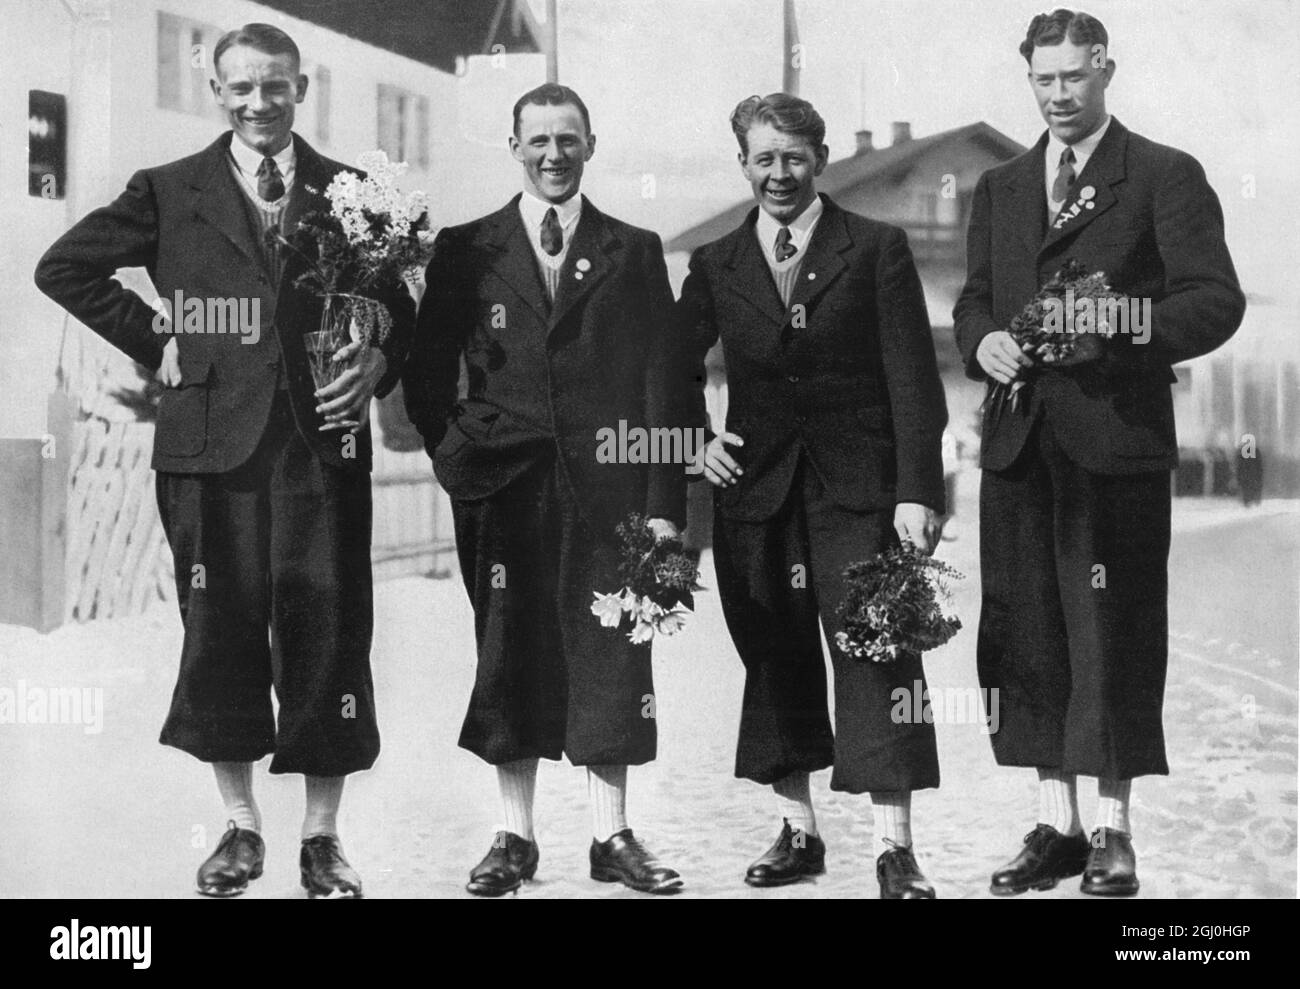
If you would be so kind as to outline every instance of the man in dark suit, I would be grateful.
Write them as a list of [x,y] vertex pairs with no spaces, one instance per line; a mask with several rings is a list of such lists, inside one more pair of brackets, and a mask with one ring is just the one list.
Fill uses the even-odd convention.
[[[699,382],[706,352],[721,338],[728,386],[727,430],[708,443],[702,470],[715,489],[714,558],[724,615],[747,672],[735,775],[773,786],[784,825],[774,846],[750,867],[745,880],[756,887],[784,884],[824,871],[824,844],[818,834],[809,788],[809,773],[833,765],[832,790],[871,794],[875,819],[877,874],[882,898],[933,898],[934,892],[913,858],[910,822],[910,793],[940,782],[933,724],[897,722],[891,715],[899,688],[909,695],[924,679],[920,655],[905,655],[893,664],[851,659],[835,646],[836,610],[846,594],[843,570],[907,539],[931,553],[944,503],[940,440],[947,417],[921,285],[903,231],[842,210],[814,189],[828,157],[823,119],[808,102],[781,93],[744,100],[731,116],[742,169],[759,203],[738,230],[694,252],[677,310],[680,330],[692,347]],[[832,649],[837,723],[831,733],[819,618]],[[705,421],[703,395],[696,391],[695,416]]]
[[[1081,874],[1084,893],[1128,896],[1139,889],[1127,810],[1133,777],[1167,773],[1161,715],[1167,656],[1167,560],[1170,538],[1170,469],[1177,465],[1169,366],[1210,352],[1230,337],[1243,319],[1244,301],[1225,242],[1221,209],[1200,165],[1191,156],[1133,134],[1105,112],[1105,91],[1114,73],[1106,30],[1093,16],[1062,9],[1034,17],[1020,50],[1029,64],[1029,80],[1048,128],[1031,151],[982,175],[974,194],[968,241],[968,280],[954,310],[956,339],[971,377],[1021,388],[1014,406],[988,401],[982,429],[981,544],[982,608],[977,650],[981,684],[1000,693],[1001,728],[991,741],[999,764],[1037,768],[1040,782],[1040,818],[1017,857],[993,874],[992,892],[1007,895],[1055,886],[1058,879]],[[1088,336],[1068,364],[1032,367],[1007,330],[1012,319],[1067,260],[1076,259],[1138,305],[1150,303],[1144,328],[1111,337]],[[1075,789],[1077,774],[1098,777],[1100,800],[1091,842],[1081,831]]]
[[[332,385],[315,393],[302,337],[320,324],[321,302],[293,285],[306,262],[272,247],[273,232],[289,233],[307,211],[330,209],[323,191],[343,166],[323,157],[292,132],[294,110],[307,91],[295,42],[274,26],[251,24],[225,35],[215,48],[213,91],[233,129],[197,155],[137,172],[116,201],[87,215],[55,243],[40,262],[35,276],[41,289],[94,331],[155,373],[162,384],[153,458],[160,514],[173,552],[184,638],[180,675],[160,740],[213,764],[230,825],[198,875],[198,891],[211,896],[235,896],[262,873],[265,846],[251,781],[251,763],[272,752],[271,773],[304,773],[307,802],[300,859],[301,881],[311,897],[359,897],[361,882],[343,857],[335,822],[346,774],[370,768],[379,750],[369,659],[372,625],[369,401],[394,387],[409,339],[415,306],[400,283],[378,294],[394,318],[393,334],[381,348],[345,347],[349,367]],[[165,305],[156,311],[113,278],[118,268],[144,266]],[[249,325],[230,326],[231,312],[254,314]],[[279,701],[278,725],[272,706],[272,686]]]
[[[657,863],[626,825],[626,769],[654,759],[656,744],[650,644],[633,645],[620,630],[602,627],[590,610],[594,593],[619,591],[617,524],[632,511],[644,515],[661,538],[685,524],[685,463],[604,463],[597,452],[598,434],[607,429],[671,426],[685,395],[667,338],[672,300],[659,237],[602,214],[579,191],[583,171],[595,148],[588,112],[576,91],[549,83],[524,95],[515,106],[510,148],[523,167],[524,191],[492,215],[438,234],[404,384],[408,413],[424,438],[438,478],[451,497],[461,570],[475,613],[479,668],[459,743],[496,767],[505,816],[488,855],[470,872],[469,892],[492,897],[517,889],[538,868],[531,810],[538,759],[562,757],[587,768],[593,815],[591,877],[654,893],[676,891],[679,874]],[[467,393],[458,401],[458,375],[462,357],[468,369]]]

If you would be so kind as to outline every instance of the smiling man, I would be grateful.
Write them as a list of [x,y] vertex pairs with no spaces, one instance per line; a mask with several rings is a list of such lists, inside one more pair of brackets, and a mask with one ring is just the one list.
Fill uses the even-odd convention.
[[[808,101],[779,93],[742,100],[731,117],[742,171],[758,204],[737,230],[694,252],[678,306],[679,333],[691,343],[696,381],[704,381],[704,355],[721,339],[728,387],[727,428],[701,454],[703,474],[715,487],[714,561],[725,619],[746,671],[735,775],[773,786],[782,826],[774,846],[750,866],[744,881],[756,887],[792,883],[824,872],[825,846],[816,824],[808,774],[832,765],[831,789],[871,796],[877,833],[873,853],[881,898],[934,898],[913,854],[910,817],[911,791],[939,786],[934,724],[894,721],[894,693],[924,684],[920,655],[909,654],[890,664],[854,660],[835,646],[836,612],[846,593],[843,570],[907,539],[927,553],[936,545],[937,515],[944,510],[941,439],[947,416],[922,289],[903,230],[844,211],[815,187],[828,159],[823,119]],[[821,628],[831,646],[836,701],[835,732],[828,714]],[[695,391],[695,422],[707,426],[703,392]]]
[[[1161,719],[1167,659],[1167,562],[1170,540],[1170,469],[1177,465],[1170,365],[1208,353],[1232,336],[1242,320],[1245,304],[1225,242],[1222,211],[1201,167],[1191,156],[1132,133],[1106,111],[1106,93],[1116,71],[1104,25],[1086,13],[1061,9],[1034,17],[1019,50],[1028,64],[1028,81],[1047,129],[1031,151],[982,175],[974,193],[968,238],[968,279],[954,310],[955,334],[970,377],[990,384],[1024,382],[1015,406],[986,402],[982,431],[980,508],[982,605],[977,648],[981,685],[1001,695],[1001,727],[991,738],[998,763],[1037,769],[1040,816],[1016,857],[993,873],[991,891],[999,896],[1045,889],[1082,872],[1081,891],[1097,895],[1132,895],[1139,887],[1128,813],[1132,778],[1168,772]],[[1103,275],[1116,291],[1151,304],[1150,336],[1089,337],[1069,362],[1034,368],[1006,330],[1014,317],[1070,258]],[[1079,774],[1097,777],[1099,800],[1091,840],[1083,834],[1075,790]]]
[[[655,758],[656,735],[650,644],[633,645],[623,630],[602,627],[590,611],[594,592],[619,588],[617,525],[631,512],[642,514],[662,538],[685,524],[685,464],[610,464],[596,454],[601,433],[624,422],[632,429],[682,425],[685,391],[668,337],[672,298],[659,236],[606,216],[579,192],[585,167],[597,148],[586,105],[571,88],[547,83],[518,99],[509,150],[522,167],[523,192],[490,216],[438,234],[404,386],[409,415],[423,436],[438,479],[451,497],[461,572],[475,612],[478,672],[459,743],[496,768],[503,809],[502,824],[487,855],[472,871],[467,890],[482,897],[506,894],[534,876],[540,858],[531,816],[538,760],[568,757],[573,766],[586,766],[592,810],[591,878],[651,893],[672,893],[682,885],[677,873],[657,862],[628,828],[625,806],[627,768]],[[468,370],[466,389],[457,400],[462,358]]]
[[[198,892],[218,898],[237,895],[262,874],[265,850],[252,783],[252,763],[273,752],[269,772],[304,774],[307,800],[299,859],[302,884],[312,897],[360,897],[362,882],[343,857],[336,819],[346,775],[372,766],[379,749],[369,658],[372,625],[369,403],[398,380],[415,310],[404,285],[392,284],[376,295],[393,314],[394,332],[382,348],[347,348],[348,367],[331,387],[314,393],[302,336],[320,326],[320,301],[293,286],[305,261],[283,257],[267,244],[269,230],[290,231],[306,211],[330,208],[322,192],[344,166],[323,157],[293,132],[295,110],[308,91],[297,46],[286,33],[270,25],[250,24],[222,36],[213,53],[212,92],[232,128],[195,156],[137,172],[117,200],[83,218],[48,250],[35,272],[39,287],[77,318],[155,374],[162,385],[153,455],[159,510],[173,555],[184,635],[179,677],[160,740],[213,765],[229,825],[197,876]],[[175,334],[151,306],[112,277],[118,268],[144,266],[161,297],[258,301],[263,323],[257,336],[226,335],[221,324]]]

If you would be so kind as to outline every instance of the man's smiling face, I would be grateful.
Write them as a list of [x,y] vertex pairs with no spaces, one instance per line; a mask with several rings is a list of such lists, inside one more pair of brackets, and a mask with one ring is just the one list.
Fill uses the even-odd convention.
[[798,217],[816,197],[815,178],[824,170],[828,156],[827,146],[816,147],[806,138],[789,134],[765,123],[751,125],[746,136],[747,152],[739,155],[742,170],[752,187],[755,198],[764,210],[780,223],[787,224]]
[[579,191],[585,164],[595,152],[595,136],[589,133],[579,108],[572,104],[527,104],[521,108],[517,135],[511,136],[510,145],[513,156],[524,165],[527,182],[538,197],[552,203],[563,203]]
[[234,132],[245,144],[264,155],[271,156],[284,149],[290,142],[296,107],[305,98],[308,81],[288,54],[272,55],[244,45],[236,45],[223,52],[216,68],[217,78],[210,83],[217,102],[225,112]]

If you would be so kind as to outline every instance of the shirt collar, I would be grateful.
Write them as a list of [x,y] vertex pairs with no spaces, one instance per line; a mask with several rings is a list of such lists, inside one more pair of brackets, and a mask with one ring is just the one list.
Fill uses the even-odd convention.
[[553,207],[556,211],[557,218],[563,230],[568,231],[579,218],[582,208],[582,195],[577,193],[558,205],[542,199],[529,189],[525,189],[521,197],[519,207],[522,219],[529,230],[534,232],[539,229],[548,210]]
[[[232,134],[230,145],[231,154],[240,170],[246,177],[253,179],[261,165],[264,155],[245,144],[238,136]],[[295,141],[291,138],[285,148],[273,157],[286,185],[290,181],[296,165]]]
[[[789,225],[792,243],[798,252],[803,252],[811,236],[813,229],[824,211],[824,204],[819,194]],[[782,225],[760,206],[756,226],[756,234],[767,255],[774,256],[776,237]]]
[[1100,127],[1088,136],[1072,145],[1066,145],[1049,132],[1049,136],[1046,154],[1047,166],[1054,176],[1059,167],[1061,156],[1067,147],[1071,147],[1075,155],[1075,169],[1076,175],[1082,172],[1084,166],[1095,150],[1111,123],[1112,117],[1108,114]]

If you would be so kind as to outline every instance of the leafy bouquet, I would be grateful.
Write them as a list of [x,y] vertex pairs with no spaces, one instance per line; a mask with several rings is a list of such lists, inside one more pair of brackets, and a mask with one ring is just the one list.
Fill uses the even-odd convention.
[[[1021,349],[1035,361],[1035,366],[1063,367],[1089,360],[1095,356],[1100,339],[1114,335],[1115,330],[1109,324],[1110,299],[1123,304],[1127,297],[1111,289],[1103,272],[1089,273],[1083,263],[1070,258],[1012,320],[1008,330]],[[998,413],[1009,402],[1013,411],[1017,408],[1024,379],[1019,379],[1009,384],[996,383],[986,399]],[[1089,321],[1086,329],[1076,330],[1073,318],[1076,304],[1085,299],[1099,315],[1095,326]]]
[[324,300],[320,330],[307,334],[305,341],[317,389],[331,382],[344,370],[333,354],[356,338],[366,345],[386,342],[393,320],[384,305],[364,294],[380,283],[406,277],[428,260],[432,241],[426,193],[418,191],[406,195],[397,188],[396,179],[409,167],[404,163],[390,163],[383,150],[361,154],[357,165],[368,173],[364,179],[352,171],[339,171],[325,191],[332,209],[309,212],[287,238],[272,227],[267,236],[273,245],[286,247],[307,261],[307,269],[294,280],[295,287],[309,289]]
[[622,548],[618,571],[623,587],[621,591],[606,594],[595,591],[591,611],[605,628],[629,627],[628,636],[634,644],[648,643],[655,634],[673,635],[684,626],[686,616],[694,607],[694,592],[701,589],[697,558],[686,551],[679,539],[658,540],[643,516],[634,513],[616,527]]
[[836,645],[850,657],[877,662],[896,661],[900,652],[921,652],[938,647],[952,638],[961,627],[959,618],[942,614],[940,602],[951,599],[946,579],[962,579],[963,575],[947,564],[923,553],[910,541],[904,541],[902,545],[879,554],[873,560],[850,564],[843,573],[849,589],[838,610],[845,627],[835,635]]

